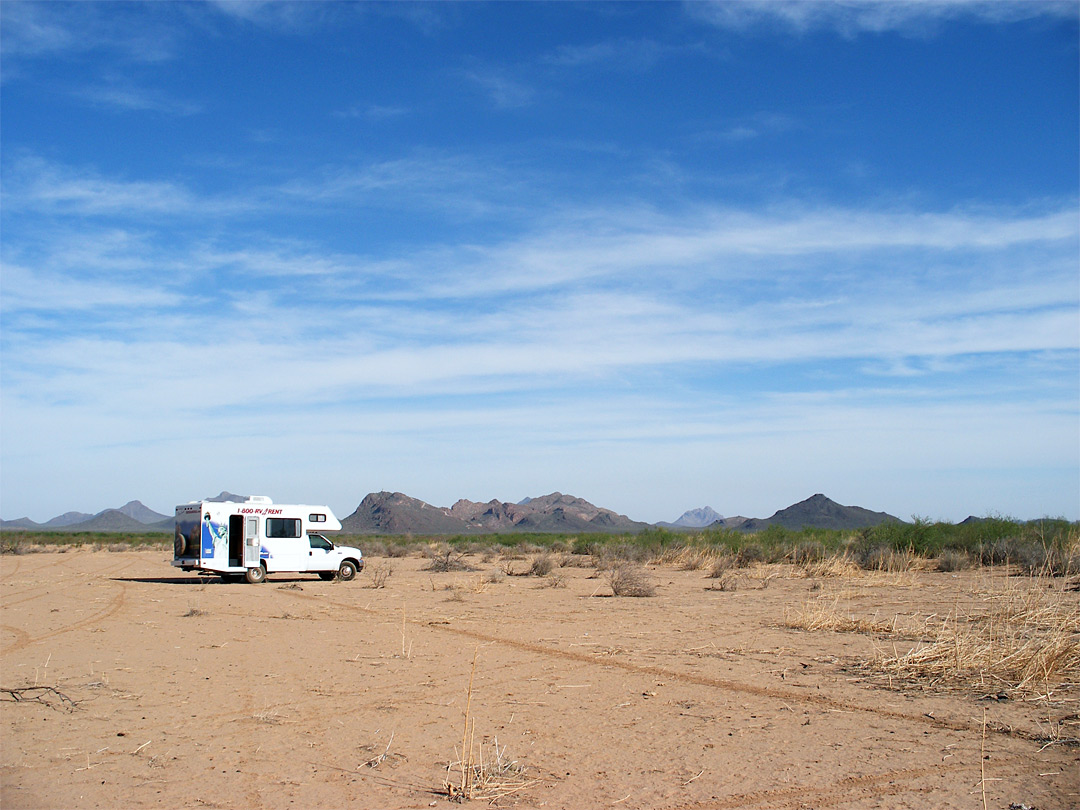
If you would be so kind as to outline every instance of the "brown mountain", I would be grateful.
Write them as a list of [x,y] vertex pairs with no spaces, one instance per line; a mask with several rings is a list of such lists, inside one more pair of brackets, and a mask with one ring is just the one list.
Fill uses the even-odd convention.
[[449,509],[434,506],[401,493],[383,492],[367,494],[354,512],[342,521],[342,532],[351,534],[457,534],[469,531],[467,524],[458,517],[451,515]]
[[875,512],[859,507],[841,505],[820,494],[814,496],[775,513],[769,519],[750,519],[737,526],[740,531],[757,532],[774,525],[793,530],[799,530],[803,528],[815,528],[844,530],[863,528],[887,522],[902,522],[900,519],[883,512]]
[[517,504],[494,500],[484,503],[461,499],[450,508],[436,507],[401,493],[380,492],[367,495],[354,513],[342,521],[343,532],[358,534],[450,534],[508,532],[573,532],[640,531],[648,525],[594,505],[583,499],[556,492],[539,498],[527,499]]

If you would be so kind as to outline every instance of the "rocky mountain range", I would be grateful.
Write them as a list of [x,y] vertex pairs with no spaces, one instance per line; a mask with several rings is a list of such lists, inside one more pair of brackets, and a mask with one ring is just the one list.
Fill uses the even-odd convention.
[[594,505],[580,498],[556,492],[542,497],[525,499],[517,504],[495,500],[484,503],[461,499],[449,508],[435,506],[400,493],[379,492],[369,494],[352,514],[342,521],[343,531],[352,534],[453,534],[507,532],[570,532],[610,531],[637,532],[650,526]]
[[174,518],[155,512],[137,500],[133,500],[120,507],[107,509],[95,514],[76,512],[67,512],[40,524],[27,518],[0,521],[0,529],[19,529],[41,531],[88,532],[124,532],[173,531]]
[[[380,492],[367,494],[353,513],[342,520],[343,534],[441,535],[528,532],[544,533],[639,532],[654,525],[637,521],[569,494],[555,493],[514,503],[501,501],[475,502],[463,499],[448,507],[438,507],[401,493]],[[756,533],[774,525],[798,531],[804,527],[847,530],[872,526],[888,521],[902,522],[891,514],[838,504],[820,493],[764,519],[721,516],[710,507],[688,510],[676,522],[654,524],[660,527],[684,531],[724,528]],[[40,524],[26,518],[0,522],[0,528],[10,530],[117,532],[173,531],[173,518],[151,510],[136,500],[118,508],[105,510],[94,515],[71,511]],[[242,502],[247,497],[224,492],[206,500]]]

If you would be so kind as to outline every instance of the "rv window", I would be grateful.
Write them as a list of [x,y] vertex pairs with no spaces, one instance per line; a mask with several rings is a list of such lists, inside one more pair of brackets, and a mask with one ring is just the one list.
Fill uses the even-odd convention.
[[319,513],[314,513],[309,515],[309,522],[317,523],[318,522],[326,522],[326,515]]
[[320,535],[312,534],[309,537],[309,546],[314,549],[333,550],[333,545],[328,540]]
[[269,538],[297,538],[301,536],[301,523],[300,519],[288,518],[266,518],[266,536]]

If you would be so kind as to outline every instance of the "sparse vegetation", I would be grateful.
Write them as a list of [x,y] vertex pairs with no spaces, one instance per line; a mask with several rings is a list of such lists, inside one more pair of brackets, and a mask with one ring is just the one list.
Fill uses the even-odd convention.
[[890,651],[881,655],[875,663],[880,670],[894,678],[986,688],[1006,687],[1023,692],[1043,691],[1047,697],[1058,684],[1080,678],[1080,607],[1060,599],[1060,592],[1024,582],[1007,581],[1004,588],[984,591],[967,607],[948,616],[930,642],[920,643],[906,652]]
[[655,595],[655,586],[652,579],[644,568],[633,563],[619,562],[607,570],[606,578],[614,596],[623,597],[650,597]]
[[465,555],[447,542],[429,547],[427,555],[432,560],[425,570],[444,573],[451,572],[472,571],[476,569],[465,560]]
[[393,572],[393,566],[388,564],[379,564],[372,571],[372,578],[370,587],[377,589],[385,588],[386,584],[386,580],[390,577]]

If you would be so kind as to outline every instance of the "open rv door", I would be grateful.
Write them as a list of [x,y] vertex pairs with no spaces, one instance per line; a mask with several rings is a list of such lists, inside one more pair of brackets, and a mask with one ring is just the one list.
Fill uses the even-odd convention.
[[244,567],[249,569],[261,566],[260,554],[259,521],[258,516],[247,515],[244,519],[244,540],[243,563]]

